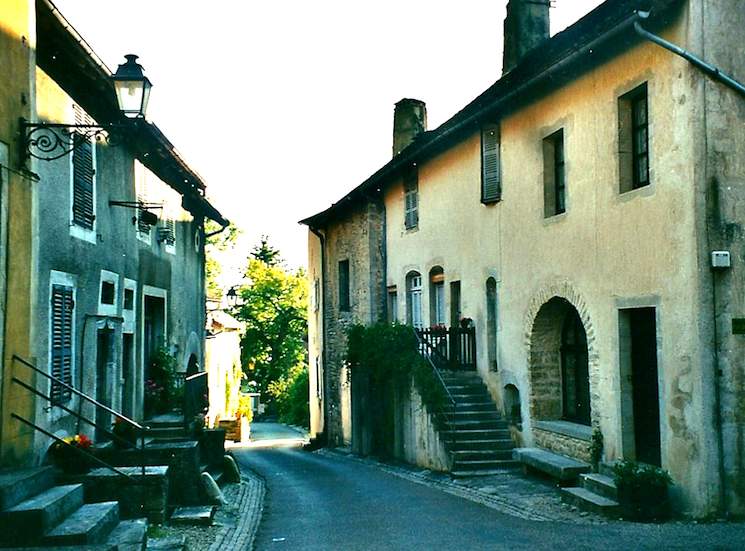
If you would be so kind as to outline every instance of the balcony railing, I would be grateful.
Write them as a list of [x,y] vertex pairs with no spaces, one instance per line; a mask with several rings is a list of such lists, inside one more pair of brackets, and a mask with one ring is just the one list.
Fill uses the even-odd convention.
[[460,327],[433,327],[429,328],[416,329],[419,340],[420,353],[431,360],[439,370],[476,371],[476,347],[475,328],[471,327],[464,328]]

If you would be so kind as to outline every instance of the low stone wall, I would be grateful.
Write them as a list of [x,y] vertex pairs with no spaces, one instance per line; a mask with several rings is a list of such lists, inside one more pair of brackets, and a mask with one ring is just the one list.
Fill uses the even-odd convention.
[[590,445],[589,441],[559,433],[538,428],[533,428],[533,434],[535,443],[538,447],[546,449],[556,453],[587,462],[591,462]]
[[413,386],[410,393],[401,400],[398,409],[399,414],[396,420],[398,426],[396,437],[395,449],[397,458],[418,466],[441,472],[447,472],[451,470],[451,459],[438,433],[431,417],[419,394]]
[[144,479],[141,475],[141,467],[123,467],[118,469],[132,478],[128,479],[115,472],[105,468],[95,469],[86,475],[83,479],[85,498],[86,503],[96,503],[110,501],[119,501],[120,516],[125,519],[147,517],[149,522],[156,523],[163,523],[166,519],[166,511],[168,504],[168,493],[169,485],[168,472],[169,468],[164,466],[150,466],[146,468]]

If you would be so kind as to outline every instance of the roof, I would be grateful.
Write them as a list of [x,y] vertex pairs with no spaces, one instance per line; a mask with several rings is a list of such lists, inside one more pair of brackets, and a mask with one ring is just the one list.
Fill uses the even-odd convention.
[[651,15],[645,24],[652,28],[665,27],[686,0],[607,0],[574,24],[546,41],[543,45],[524,56],[516,66],[437,129],[420,134],[410,145],[363,182],[327,209],[299,222],[314,228],[320,228],[366,200],[379,194],[383,188],[401,175],[403,170],[434,156],[478,131],[483,123],[495,120],[558,88],[567,82],[617,55],[642,40],[631,29],[631,25],[636,19],[636,10],[650,11]]
[[53,4],[51,0],[36,0],[37,38],[36,64],[50,75],[54,80],[100,124],[123,124],[129,126],[128,145],[138,160],[163,181],[183,196],[182,205],[193,214],[203,215],[226,227],[229,223],[204,196],[206,186],[203,180],[184,160],[171,143],[157,126],[146,121],[124,117],[119,110],[114,87],[110,77],[112,72],[101,60]]

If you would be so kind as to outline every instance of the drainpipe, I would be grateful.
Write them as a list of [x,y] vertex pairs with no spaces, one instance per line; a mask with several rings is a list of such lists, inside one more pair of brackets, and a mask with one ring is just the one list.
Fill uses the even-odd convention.
[[[714,357],[715,371],[714,376],[715,422],[717,433],[718,463],[718,473],[720,482],[719,510],[725,515],[729,515],[728,492],[724,454],[724,443],[721,398],[721,386],[722,370],[719,346],[717,285],[719,280],[717,276],[712,270],[712,288],[714,347]],[[726,86],[745,98],[745,85],[736,80],[713,65],[703,60],[694,54],[644,29],[638,20],[634,24],[634,28],[637,34],[683,58],[699,69],[712,79]],[[645,20],[649,18],[650,12],[638,11],[636,16]],[[707,220],[707,243],[710,243],[710,224]],[[710,244],[707,250],[711,250]]]
[[[634,28],[637,34],[668,50],[685,59],[698,68],[714,80],[723,84],[730,88],[745,98],[745,85],[739,82],[716,67],[706,62],[690,52],[656,35],[649,32],[642,27],[639,21],[634,22]],[[637,16],[641,19],[646,19],[650,16],[650,12],[638,11]]]
[[321,439],[327,442],[329,417],[328,412],[327,387],[327,373],[326,350],[325,342],[327,333],[326,304],[325,287],[326,289],[326,242],[325,235],[319,230],[309,225],[309,230],[318,237],[321,247],[321,265],[320,294],[322,305],[320,309],[322,320],[321,358],[323,373],[322,379],[323,389],[322,399],[323,405],[323,430],[321,434]]

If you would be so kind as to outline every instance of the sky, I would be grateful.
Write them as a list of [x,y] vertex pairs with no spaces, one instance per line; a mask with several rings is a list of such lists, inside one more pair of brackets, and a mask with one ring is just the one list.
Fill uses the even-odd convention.
[[[503,21],[508,0],[378,0],[372,1],[324,0],[53,0],[56,6],[112,71],[127,53],[136,53],[153,85],[147,118],[161,128],[187,161],[205,180],[211,202],[244,232],[233,257],[233,270],[238,270],[250,248],[265,234],[291,267],[305,266],[307,259],[307,229],[296,222],[324,209],[391,159],[393,104],[405,96],[426,101],[430,131],[440,125],[501,76]],[[597,6],[602,0],[553,0],[550,31],[555,34]]]

